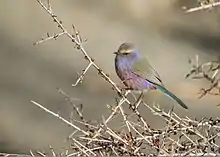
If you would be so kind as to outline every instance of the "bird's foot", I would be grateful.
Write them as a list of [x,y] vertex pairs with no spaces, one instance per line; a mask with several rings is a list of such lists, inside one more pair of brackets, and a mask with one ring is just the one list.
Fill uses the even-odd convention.
[[124,95],[125,95],[127,90],[125,88],[121,88],[121,94]]
[[141,93],[137,99],[134,103],[134,104],[129,106],[129,108],[133,110],[134,111],[137,109],[140,104],[142,100],[144,95],[142,91]]
[[141,102],[144,96],[144,93],[142,91],[138,98],[134,104],[136,105],[134,106],[139,106],[139,105]]
[[124,96],[126,97],[129,92],[130,92],[130,88],[120,88],[120,93],[118,93],[119,95]]

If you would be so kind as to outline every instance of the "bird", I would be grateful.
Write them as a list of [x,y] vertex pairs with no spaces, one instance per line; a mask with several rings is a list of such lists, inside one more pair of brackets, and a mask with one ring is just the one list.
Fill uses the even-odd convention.
[[142,93],[146,91],[152,90],[156,90],[156,89],[162,92],[166,95],[170,97],[174,100],[181,106],[185,109],[188,109],[188,106],[174,94],[167,89],[162,81],[160,76],[156,70],[151,66],[146,57],[143,57],[140,52],[138,48],[132,43],[131,43],[126,42],[121,44],[116,52],[114,52],[115,56],[115,70],[118,76],[123,83],[126,87],[125,89],[128,90],[137,91]]

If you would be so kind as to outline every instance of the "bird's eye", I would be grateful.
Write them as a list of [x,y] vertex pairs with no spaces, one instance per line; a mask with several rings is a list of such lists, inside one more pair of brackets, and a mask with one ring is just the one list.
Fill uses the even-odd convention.
[[130,53],[123,53],[123,55],[128,55]]

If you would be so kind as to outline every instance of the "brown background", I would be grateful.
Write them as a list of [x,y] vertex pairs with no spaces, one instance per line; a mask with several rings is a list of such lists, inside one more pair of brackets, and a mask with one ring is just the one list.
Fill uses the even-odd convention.
[[[82,54],[74,49],[73,44],[64,36],[54,41],[47,42],[37,46],[32,45],[42,37],[46,37],[46,31],[52,34],[60,31],[48,15],[35,0],[21,0],[17,1],[1,0],[0,5],[0,152],[9,151],[9,152],[26,151],[31,148],[33,149],[44,148],[50,143],[55,147],[62,147],[65,143],[64,139],[73,130],[61,122],[30,103],[33,99],[68,119],[70,107],[55,88],[60,87],[72,97],[81,99],[78,103],[83,103],[85,118],[100,121],[102,115],[106,116],[110,113],[105,105],[115,103],[114,99],[116,95],[111,89],[109,84],[99,77],[94,69],[90,69],[83,83],[75,88],[70,86],[76,79],[76,73],[88,64],[83,58]],[[182,5],[195,6],[197,3],[186,3],[191,1],[181,1],[177,2],[156,0],[149,1],[141,0],[137,1],[131,0],[122,1],[76,0],[51,0],[54,11],[70,31],[72,22],[80,30],[82,37],[89,39],[83,46],[97,63],[116,83],[120,83],[114,71],[114,52],[122,42],[127,41],[136,43],[150,62],[160,74],[168,88],[176,94],[189,105],[190,109],[186,111],[176,105],[175,109],[178,114],[200,117],[218,116],[219,110],[216,106],[219,102],[219,97],[210,96],[197,100],[199,88],[206,86],[206,82],[187,80],[183,77],[189,70],[188,58],[198,54],[202,61],[212,60],[219,55],[220,27],[218,9],[190,14],[185,14],[180,10]],[[145,98],[150,103],[156,102],[166,109],[170,109],[175,103],[168,98],[157,92],[151,92]],[[146,116],[150,123],[155,121],[154,117],[146,110]]]

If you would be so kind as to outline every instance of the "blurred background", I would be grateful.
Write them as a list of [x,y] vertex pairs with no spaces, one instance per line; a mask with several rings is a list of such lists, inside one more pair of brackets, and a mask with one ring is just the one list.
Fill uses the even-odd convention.
[[[111,90],[111,86],[100,77],[95,70],[91,68],[85,77],[83,83],[74,88],[70,86],[78,79],[76,74],[89,64],[83,59],[83,55],[74,49],[74,45],[64,36],[52,41],[47,42],[33,47],[33,43],[50,34],[58,33],[60,31],[50,17],[35,0],[22,0],[18,1],[0,0],[0,7],[0,152],[25,152],[31,149],[38,149],[45,148],[49,143],[55,147],[63,147],[65,143],[65,138],[71,133],[72,129],[29,102],[34,100],[66,118],[69,116],[71,107],[58,92],[58,87],[74,98],[77,98],[76,104],[83,104],[84,117],[93,121],[102,121],[101,116],[107,116],[110,112],[106,105],[115,105],[115,98],[117,94]],[[217,116],[220,110],[216,106],[219,102],[219,96],[207,96],[198,100],[198,93],[201,87],[207,87],[207,82],[184,79],[191,67],[188,63],[188,58],[194,58],[197,53],[202,61],[214,60],[219,55],[220,45],[220,18],[219,9],[209,10],[186,14],[182,11],[183,5],[188,8],[198,6],[198,2],[191,0],[168,0],[164,1],[158,0],[129,0],[123,1],[91,0],[51,0],[52,8],[67,29],[72,33],[72,23],[76,26],[80,32],[82,37],[88,39],[84,46],[87,51],[95,60],[98,65],[118,84],[121,84],[114,70],[114,53],[122,42],[128,41],[136,43],[152,65],[160,74],[167,87],[181,98],[190,108],[188,112],[178,106],[171,100],[159,92],[151,92],[144,97],[149,104],[158,103],[163,108],[167,110],[175,106],[175,111],[182,116],[186,115],[199,118],[204,117]],[[146,108],[146,116],[149,120],[149,124],[153,123],[158,128],[160,123],[155,123],[155,118]]]

